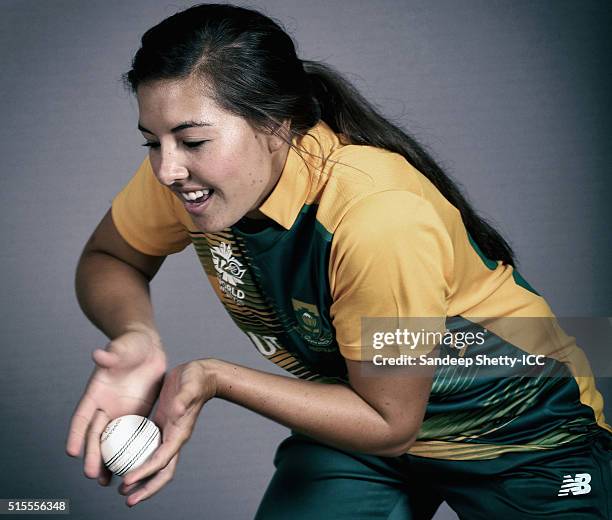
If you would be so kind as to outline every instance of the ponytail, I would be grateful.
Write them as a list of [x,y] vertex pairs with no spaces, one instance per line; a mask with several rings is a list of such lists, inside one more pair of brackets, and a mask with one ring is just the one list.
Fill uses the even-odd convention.
[[410,136],[380,115],[370,103],[346,80],[329,66],[313,61],[303,61],[303,67],[310,81],[313,95],[319,106],[320,118],[327,123],[334,132],[343,134],[353,144],[374,146],[400,154],[413,166],[428,178],[449,202],[459,210],[464,224],[470,236],[487,258],[501,261],[505,264],[515,266],[514,254],[511,248],[499,233],[483,219],[479,217],[455,184],[442,170],[425,150]]

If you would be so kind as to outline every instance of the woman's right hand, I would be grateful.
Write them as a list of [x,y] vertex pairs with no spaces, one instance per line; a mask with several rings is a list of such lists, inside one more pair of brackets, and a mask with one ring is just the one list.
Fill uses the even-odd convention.
[[104,466],[100,451],[100,436],[108,422],[117,417],[132,414],[148,416],[158,396],[166,367],[166,357],[161,344],[156,335],[144,330],[132,330],[121,335],[109,342],[105,349],[96,349],[92,355],[96,366],[72,417],[66,447],[67,454],[76,458],[84,451],[84,473],[88,478],[97,479],[100,484],[106,485],[110,482],[111,474]]

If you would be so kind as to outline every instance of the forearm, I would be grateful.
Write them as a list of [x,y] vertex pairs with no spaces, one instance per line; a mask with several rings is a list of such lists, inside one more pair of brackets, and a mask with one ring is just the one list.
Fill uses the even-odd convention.
[[83,255],[79,262],[76,275],[76,292],[78,301],[85,315],[109,338],[113,339],[128,331],[137,330],[149,333],[156,344],[160,344],[159,337],[155,323],[148,282],[145,276],[135,268],[103,252],[91,252]]
[[356,451],[383,456],[396,456],[406,451],[414,440],[421,417],[415,421],[414,436],[399,438],[390,424],[370,405],[348,386],[340,384],[326,384],[286,377],[263,372],[218,360],[201,360],[207,369],[213,372],[216,382],[216,397],[233,402],[271,419],[291,429],[343,450]]

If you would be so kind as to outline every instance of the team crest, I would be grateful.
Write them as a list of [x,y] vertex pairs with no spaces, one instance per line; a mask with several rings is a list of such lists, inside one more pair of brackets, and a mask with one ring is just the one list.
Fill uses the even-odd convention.
[[219,246],[210,248],[212,256],[214,267],[217,273],[220,288],[224,294],[230,297],[238,304],[242,304],[246,293],[237,286],[244,284],[242,279],[246,271],[242,263],[233,256],[231,245],[222,241]]
[[[292,298],[292,304],[298,325],[298,331],[301,337],[310,344],[316,347],[328,347],[332,342],[332,335],[330,331],[324,330],[319,312],[315,305],[309,304]],[[313,348],[313,350],[320,350],[329,351],[329,348],[322,349]]]

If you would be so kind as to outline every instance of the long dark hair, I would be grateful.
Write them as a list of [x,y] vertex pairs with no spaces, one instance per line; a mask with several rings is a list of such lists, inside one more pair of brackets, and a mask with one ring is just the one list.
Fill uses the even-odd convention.
[[250,121],[255,127],[276,130],[281,122],[290,120],[292,135],[303,135],[321,119],[353,144],[371,145],[400,154],[431,181],[449,202],[459,210],[468,233],[487,258],[515,266],[513,251],[501,235],[476,213],[458,188],[416,140],[387,120],[341,75],[325,64],[298,59],[292,39],[276,22],[256,11],[226,4],[203,4],[191,7],[166,19],[146,32],[141,39],[141,47],[134,57],[131,70],[124,75],[124,82],[134,93],[142,82],[166,79],[204,78],[210,94],[221,107]]

